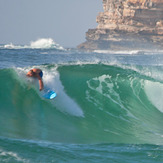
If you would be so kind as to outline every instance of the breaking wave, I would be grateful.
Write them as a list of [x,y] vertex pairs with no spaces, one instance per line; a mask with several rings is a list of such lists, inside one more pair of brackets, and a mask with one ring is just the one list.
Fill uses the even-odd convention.
[[12,43],[7,44],[3,45],[0,46],[0,48],[7,49],[23,49],[25,48],[29,49],[27,48],[36,49],[52,49],[61,50],[65,50],[62,46],[58,44],[51,38],[41,38],[35,41],[31,41],[30,44],[31,45],[15,45]]
[[24,75],[30,68],[20,68],[0,69],[0,91],[1,89],[0,98],[1,103],[0,114],[1,115],[0,124],[1,136],[28,139],[46,140],[55,142],[68,143],[122,143],[145,144],[158,144],[162,145],[163,131],[162,125],[163,123],[163,93],[162,95],[163,84],[160,80],[160,75],[161,75],[157,69],[153,69],[159,78],[149,75],[152,68],[139,66],[134,69],[133,67],[97,64],[51,65],[47,65],[37,66],[42,69],[44,73],[43,79],[45,84],[56,91],[58,96],[52,101],[46,100],[41,97],[37,87],[37,82],[25,78]]

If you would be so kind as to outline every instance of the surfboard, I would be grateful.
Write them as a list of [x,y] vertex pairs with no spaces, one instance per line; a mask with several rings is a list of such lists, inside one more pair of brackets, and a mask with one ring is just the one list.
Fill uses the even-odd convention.
[[42,97],[46,98],[47,99],[53,99],[57,96],[56,92],[50,89],[51,88],[44,87],[43,91],[42,89],[43,92]]
[[[57,95],[55,91],[50,88],[46,85],[44,85],[44,87],[42,91],[38,91],[39,95],[44,98],[47,99],[54,99]],[[36,87],[37,90],[39,90],[39,86],[38,81],[36,78],[27,78],[27,81],[30,87],[31,86],[34,85],[32,86]]]

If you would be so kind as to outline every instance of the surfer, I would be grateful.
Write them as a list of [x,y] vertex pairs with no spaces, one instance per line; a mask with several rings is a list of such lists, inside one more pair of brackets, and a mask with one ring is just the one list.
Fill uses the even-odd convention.
[[43,73],[41,69],[34,68],[30,70],[26,75],[26,76],[31,77],[37,78],[39,80],[39,84],[40,88],[39,89],[40,91],[43,90],[44,84],[43,86],[42,76],[43,78]]

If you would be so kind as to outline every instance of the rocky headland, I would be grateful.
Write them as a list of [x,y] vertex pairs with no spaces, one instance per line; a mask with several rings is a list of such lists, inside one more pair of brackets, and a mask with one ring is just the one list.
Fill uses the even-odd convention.
[[89,29],[86,33],[86,41],[78,46],[79,49],[88,50],[125,50],[138,49],[142,50],[147,49],[163,49],[163,0],[103,0],[103,6],[104,12],[99,13],[96,19],[98,26],[94,29]]

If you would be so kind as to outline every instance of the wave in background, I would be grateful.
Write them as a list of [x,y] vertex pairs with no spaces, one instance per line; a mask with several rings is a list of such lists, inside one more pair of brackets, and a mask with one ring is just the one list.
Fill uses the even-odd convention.
[[0,48],[9,49],[22,49],[26,48],[29,49],[27,48],[36,49],[54,49],[61,50],[65,50],[63,47],[58,44],[51,38],[41,38],[35,41],[31,41],[30,44],[31,45],[15,45],[12,43],[4,45],[1,45]]
[[0,69],[0,88],[1,92],[0,95],[1,107],[0,111],[1,117],[0,122],[2,125],[0,126],[1,136],[7,137],[50,141],[54,142],[67,143],[122,143],[145,144],[158,144],[163,145],[163,130],[162,126],[163,122],[163,96],[162,92],[163,84],[162,80],[160,80],[162,75],[159,67],[135,66],[93,64],[78,64],[64,64],[58,65],[50,64],[37,66],[43,70],[44,74],[43,78],[45,83],[57,92],[58,96],[52,101],[46,100],[42,98],[37,87],[37,82],[24,78],[24,75],[30,68],[20,68]]

